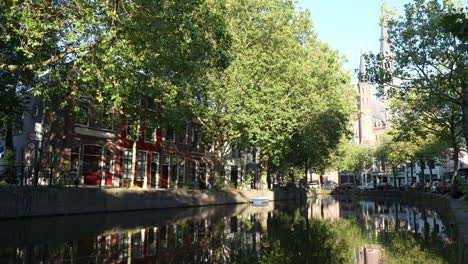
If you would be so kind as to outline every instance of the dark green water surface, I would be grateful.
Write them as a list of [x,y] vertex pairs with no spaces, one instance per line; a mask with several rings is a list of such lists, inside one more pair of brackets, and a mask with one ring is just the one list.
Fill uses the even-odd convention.
[[305,202],[274,202],[257,206],[247,204],[152,211],[41,218],[0,222],[0,263],[282,263],[357,263],[361,264],[404,263],[438,264],[455,263],[455,247],[451,231],[437,212],[431,209],[397,201],[338,200],[330,198],[313,200]]

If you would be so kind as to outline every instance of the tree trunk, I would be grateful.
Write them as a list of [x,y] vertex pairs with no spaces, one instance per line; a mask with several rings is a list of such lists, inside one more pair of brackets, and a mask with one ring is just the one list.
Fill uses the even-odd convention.
[[15,161],[15,152],[13,138],[13,122],[11,119],[7,119],[6,125],[5,146],[6,171],[7,178],[10,179],[7,181],[13,181],[15,177],[14,171]]
[[132,186],[134,180],[136,168],[137,149],[137,138],[133,141],[132,150],[132,164],[131,175],[129,185]]
[[413,161],[411,161],[410,164],[410,171],[411,175],[410,173],[411,180],[411,183],[413,183]]
[[420,159],[420,171],[421,169],[420,176],[420,183],[422,180],[423,186],[424,189],[425,187],[425,182],[426,184],[425,177],[425,171],[424,173],[426,165],[426,164],[424,160],[422,159]]
[[272,189],[273,187],[273,185],[272,187],[273,183],[271,175],[271,168],[270,165],[267,171],[267,179],[268,189]]
[[213,148],[214,148],[214,154],[213,161],[214,165],[213,182],[214,186],[216,186],[221,183],[221,171],[223,167],[222,161],[223,157],[222,153],[223,141],[219,136],[215,140]]
[[294,183],[295,181],[294,173],[292,169],[290,167],[289,172],[289,178],[291,183]]
[[408,177],[407,164],[405,164],[405,184],[408,183]]
[[430,180],[429,178],[430,182],[431,186],[432,186],[433,178],[432,168],[432,164],[429,164],[428,169],[429,167]]
[[307,159],[304,163],[304,173],[305,173],[304,177],[307,183],[308,181],[309,183],[308,174],[309,169],[308,165],[308,161]]
[[458,170],[459,156],[459,152],[460,152],[458,144],[454,143],[453,145],[454,153],[453,151],[454,169],[454,173],[451,180],[451,182],[453,185],[458,176]]
[[267,189],[267,181],[268,171],[269,155],[267,154],[263,154],[261,157],[261,165],[260,178],[259,189],[262,190]]
[[468,143],[468,88],[462,86],[463,90],[462,110],[463,114],[462,115],[462,120],[463,134],[466,142]]

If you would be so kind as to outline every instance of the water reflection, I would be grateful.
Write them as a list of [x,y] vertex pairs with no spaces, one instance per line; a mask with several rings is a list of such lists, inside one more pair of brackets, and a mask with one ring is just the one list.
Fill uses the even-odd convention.
[[[30,243],[21,242],[18,246],[13,240],[10,247],[0,248],[0,263],[200,263],[358,263],[362,264],[399,263],[453,263],[455,259],[454,249],[449,232],[439,216],[434,210],[397,202],[358,201],[327,199],[319,199],[303,204],[277,203],[255,208],[245,205],[234,215],[215,216],[202,219],[193,218],[145,227],[138,227],[138,218],[134,219],[136,228],[124,229],[117,227],[93,237],[85,239],[70,237],[65,241]],[[152,214],[165,214],[164,210],[150,213]]]

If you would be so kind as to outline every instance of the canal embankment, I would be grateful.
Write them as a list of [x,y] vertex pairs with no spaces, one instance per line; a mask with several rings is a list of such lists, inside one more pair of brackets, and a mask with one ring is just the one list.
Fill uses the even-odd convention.
[[448,195],[420,192],[396,191],[368,191],[350,190],[352,191],[333,192],[319,192],[319,195],[330,195],[335,198],[348,199],[359,199],[382,200],[394,199],[411,203],[435,209],[441,216],[445,223],[455,230],[455,237],[458,249],[458,259],[456,263],[463,264],[468,264],[468,204],[462,199],[453,199]]
[[63,188],[24,188],[6,188],[0,189],[0,219],[28,218],[46,216],[75,215],[148,210],[156,209],[187,208],[191,217],[197,215],[190,208],[214,205],[249,203],[253,198],[265,197],[272,201],[293,200],[301,200],[319,195],[331,195],[338,198],[353,199],[369,199],[373,200],[388,199],[396,199],[426,206],[437,210],[447,224],[456,230],[456,237],[459,255],[458,264],[468,263],[468,208],[462,200],[455,200],[445,195],[417,192],[380,191],[348,192],[333,193],[296,190],[240,190],[236,189],[216,190],[153,190],[131,189]]
[[191,207],[215,205],[249,203],[253,198],[264,197],[272,201],[302,199],[315,194],[311,191],[295,190],[240,190],[236,189],[216,190],[158,190],[126,189],[68,188],[10,188],[0,189],[0,219],[24,218],[31,217],[86,214],[118,212],[144,210]]

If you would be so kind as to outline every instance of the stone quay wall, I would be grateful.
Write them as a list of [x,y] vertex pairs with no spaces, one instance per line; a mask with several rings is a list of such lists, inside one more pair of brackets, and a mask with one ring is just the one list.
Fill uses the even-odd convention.
[[62,188],[25,188],[0,189],[0,219],[22,218],[27,217],[85,214],[143,210],[215,205],[248,203],[253,198],[266,197],[270,200],[284,200],[305,199],[309,196],[314,196],[313,192],[297,190],[239,190],[235,189],[219,190],[154,190],[132,189]]

